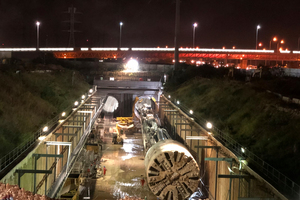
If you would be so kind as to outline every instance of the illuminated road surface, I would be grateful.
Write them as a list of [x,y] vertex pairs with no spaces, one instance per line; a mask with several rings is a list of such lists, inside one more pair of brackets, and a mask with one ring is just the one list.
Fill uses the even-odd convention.
[[141,134],[139,133],[133,135],[128,135],[124,140],[124,145],[113,145],[111,142],[111,138],[105,138],[106,144],[104,144],[102,154],[102,158],[105,162],[101,162],[101,167],[105,166],[107,169],[106,175],[100,178],[92,180],[92,184],[95,188],[94,189],[92,185],[93,200],[116,199],[125,198],[125,196],[141,198],[144,199],[146,195],[148,200],[156,200],[157,198],[152,193],[149,189],[146,182],[142,188],[141,183],[141,174],[145,177],[144,158],[144,154]]

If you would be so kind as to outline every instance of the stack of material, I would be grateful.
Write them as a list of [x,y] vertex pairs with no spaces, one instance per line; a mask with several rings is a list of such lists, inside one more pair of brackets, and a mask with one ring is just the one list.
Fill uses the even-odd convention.
[[34,194],[28,191],[25,191],[24,188],[20,189],[18,185],[14,185],[4,184],[0,182],[0,200],[4,200],[8,199],[9,200],[13,199],[14,200],[50,200],[50,198],[38,194]]

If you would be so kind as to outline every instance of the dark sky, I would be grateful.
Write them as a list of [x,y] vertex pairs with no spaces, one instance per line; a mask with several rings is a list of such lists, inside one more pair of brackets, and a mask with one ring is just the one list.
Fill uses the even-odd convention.
[[[118,47],[119,24],[121,20],[124,24],[122,31],[122,47],[147,47],[166,46],[173,47],[175,23],[175,0],[25,0],[0,0],[0,43],[7,47],[35,47],[36,41],[36,27],[35,23],[38,19],[41,23],[40,30],[40,46],[57,47],[67,47],[69,34],[63,31],[69,29],[68,24],[63,22],[69,19],[69,15],[64,13],[73,4],[79,13],[74,18],[82,23],[75,24],[75,29],[82,32],[75,33],[75,42],[77,47]],[[270,39],[274,36],[278,36],[286,41],[284,48],[297,49],[297,41],[300,34],[300,0],[294,0],[181,0],[181,20],[179,45],[184,47],[192,46],[193,23],[197,21],[199,25],[196,30],[196,45],[202,48],[219,48],[223,46],[241,48],[255,48],[256,25],[260,24],[259,39],[268,49]]]

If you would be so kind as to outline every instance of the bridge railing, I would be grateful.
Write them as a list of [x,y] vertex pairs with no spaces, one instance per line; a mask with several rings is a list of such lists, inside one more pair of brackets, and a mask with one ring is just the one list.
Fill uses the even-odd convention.
[[[213,126],[210,132],[212,132],[214,137],[226,147],[230,150],[239,158],[243,159],[247,159],[248,165],[264,178],[271,184],[279,191],[287,197],[289,198],[300,199],[300,186],[292,180],[280,172],[272,166],[253,153],[247,149],[242,145],[233,139],[229,134],[224,132],[217,128],[218,127]],[[178,107],[185,113],[193,118],[195,122],[197,122],[200,126],[205,127],[208,121],[203,118],[196,113],[190,115],[190,109],[185,105],[180,102],[179,101],[179,105],[176,100],[168,98],[172,103]]]

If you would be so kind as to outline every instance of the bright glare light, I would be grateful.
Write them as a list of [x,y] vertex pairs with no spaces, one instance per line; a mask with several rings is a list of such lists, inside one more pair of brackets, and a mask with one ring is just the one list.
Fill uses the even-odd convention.
[[66,112],[63,112],[61,115],[63,118],[66,114]]
[[41,141],[42,141],[47,137],[45,136],[40,136],[38,139]]
[[241,149],[242,153],[245,153],[245,150],[242,146]]
[[260,29],[261,28],[259,24],[257,27],[257,29]]
[[199,25],[196,23],[194,23],[193,26],[196,27]]
[[212,128],[212,124],[209,122],[207,122],[206,126],[209,130],[210,129]]
[[37,20],[36,25],[39,26],[40,24],[39,20],[38,22]]
[[107,47],[103,48],[95,47],[96,48],[91,48],[92,51],[116,51],[119,49],[117,48],[110,48],[112,47],[105,48]]
[[193,110],[190,110],[189,113],[192,114],[193,114]]
[[274,42],[278,40],[277,39],[275,36],[273,39]]
[[1,48],[0,50],[1,52],[4,51],[36,51],[36,48]]
[[43,128],[43,132],[47,132],[48,130],[48,126],[46,126]]
[[125,68],[126,70],[124,71],[138,71],[139,65],[138,61],[134,59],[130,59],[125,66]]
[[284,40],[281,40],[281,44],[285,43],[284,42]]
[[123,22],[120,22],[120,26],[124,25],[123,24]]
[[168,98],[171,98],[171,95],[168,95]]
[[210,132],[206,132],[210,135],[213,133]]
[[39,48],[40,51],[72,51],[75,49],[73,48]]
[[90,88],[89,93],[92,93],[93,91],[93,89],[91,89]]
[[82,99],[85,99],[85,95],[82,95]]
[[177,102],[178,106],[180,103],[178,100]]
[[79,103],[77,102],[79,101],[75,101],[74,104],[76,106],[78,106]]

